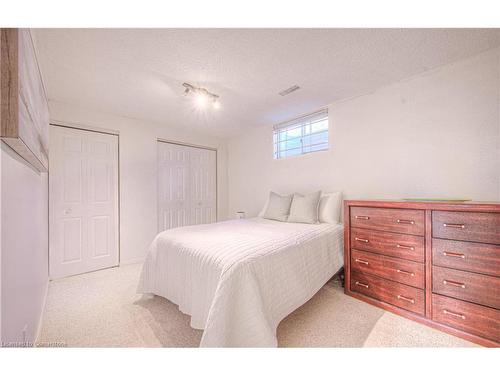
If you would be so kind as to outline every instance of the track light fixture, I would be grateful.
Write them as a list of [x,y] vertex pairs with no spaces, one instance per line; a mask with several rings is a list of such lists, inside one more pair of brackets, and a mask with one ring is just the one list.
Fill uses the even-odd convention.
[[210,92],[206,89],[201,87],[197,87],[192,85],[188,83],[183,83],[183,87],[185,88],[184,95],[192,95],[193,99],[195,103],[198,108],[203,109],[210,105],[215,109],[220,109],[220,103],[219,96],[215,94]]

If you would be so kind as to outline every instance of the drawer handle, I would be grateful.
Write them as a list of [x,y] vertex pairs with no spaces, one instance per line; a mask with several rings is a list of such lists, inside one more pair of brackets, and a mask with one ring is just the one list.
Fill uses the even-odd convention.
[[443,254],[445,256],[460,258],[465,259],[465,255],[460,253],[448,252],[444,251]]
[[397,246],[396,244],[397,248],[408,249],[408,250],[412,250],[412,251],[416,249],[412,246],[409,246],[397,244]]
[[361,283],[359,282],[354,283],[359,286],[366,287],[364,288],[369,288],[369,286],[370,285]]
[[361,259],[356,258],[355,261],[355,262],[360,263],[367,265],[369,265],[369,262],[367,261],[365,261]]
[[460,229],[464,229],[465,227],[465,225],[463,224],[455,224],[449,223],[445,223],[444,222],[443,227],[455,228]]
[[401,296],[403,295],[398,295],[397,298],[407,302],[409,302],[413,304],[415,303],[415,300],[407,297]]
[[356,219],[369,220],[369,216],[360,215],[356,215],[355,217]]
[[397,223],[406,224],[412,225],[416,223],[412,220],[407,220],[399,219],[398,218]]
[[412,276],[412,277],[416,275],[412,272],[405,271],[403,270],[397,269],[397,273],[400,273]]
[[466,288],[464,287],[466,287],[464,283],[461,283],[447,280],[443,280],[443,284],[448,285],[448,284],[453,286],[460,287],[464,289]]
[[366,239],[355,237],[355,240],[361,242],[368,243],[369,241],[370,240]]
[[444,311],[443,309],[443,313],[446,315],[450,315],[451,316],[460,318],[464,320],[466,319],[466,316],[465,315],[452,312],[445,309]]

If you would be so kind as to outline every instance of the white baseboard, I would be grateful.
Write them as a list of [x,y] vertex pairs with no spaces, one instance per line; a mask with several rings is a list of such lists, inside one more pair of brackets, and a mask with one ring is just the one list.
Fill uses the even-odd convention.
[[143,263],[145,259],[145,257],[138,257],[136,258],[128,259],[124,260],[120,260],[119,266],[120,264],[120,266],[124,265],[128,265],[140,263]]
[[41,311],[38,323],[38,328],[37,326],[34,342],[35,347],[39,341],[42,327],[45,309],[47,300],[49,285],[50,280],[47,278],[44,294],[42,302]]

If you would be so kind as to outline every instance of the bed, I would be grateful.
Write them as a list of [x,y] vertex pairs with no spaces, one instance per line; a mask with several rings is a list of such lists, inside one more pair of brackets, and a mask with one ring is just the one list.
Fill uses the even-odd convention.
[[151,245],[141,273],[138,288],[138,293],[151,293],[165,298],[178,305],[181,312],[191,316],[191,327],[204,330],[200,346],[205,347],[277,347],[276,329],[280,321],[311,298],[343,265],[343,224],[305,224],[282,222],[258,218],[231,220],[210,224],[175,228],[158,234]]

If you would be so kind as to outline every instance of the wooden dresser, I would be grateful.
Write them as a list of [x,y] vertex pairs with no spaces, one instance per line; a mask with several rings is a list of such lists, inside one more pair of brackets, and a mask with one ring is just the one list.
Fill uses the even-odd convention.
[[345,244],[345,293],[369,303],[414,320],[485,346],[500,346],[500,203],[464,203],[348,200],[344,202]]

